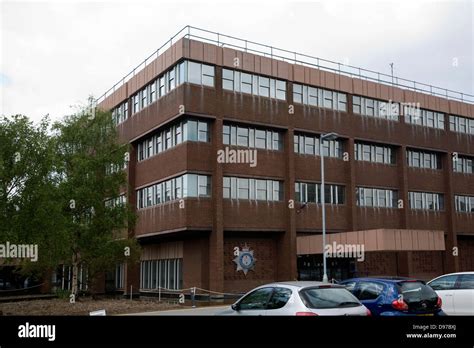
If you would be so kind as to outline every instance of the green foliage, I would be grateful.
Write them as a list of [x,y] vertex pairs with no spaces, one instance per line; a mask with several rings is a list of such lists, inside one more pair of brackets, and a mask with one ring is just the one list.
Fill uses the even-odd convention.
[[[39,262],[25,261],[22,267],[24,272],[45,272],[55,268],[58,264],[75,265],[81,263],[88,267],[90,282],[101,272],[114,269],[116,264],[122,262],[137,262],[139,255],[139,246],[136,240],[128,237],[127,231],[135,225],[136,216],[129,204],[106,205],[105,200],[116,198],[127,188],[126,172],[121,169],[126,165],[128,145],[119,144],[117,132],[109,112],[84,108],[81,112],[67,117],[51,126],[48,119],[43,119],[37,127],[23,115],[0,119],[0,242],[39,244]],[[125,248],[130,248],[130,256],[125,256]],[[122,231],[121,238],[116,237]],[[117,169],[110,172],[111,167]]]

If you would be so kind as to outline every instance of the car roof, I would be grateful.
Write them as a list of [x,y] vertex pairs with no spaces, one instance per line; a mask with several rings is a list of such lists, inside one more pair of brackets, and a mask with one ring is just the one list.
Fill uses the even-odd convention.
[[375,281],[393,283],[397,283],[407,281],[423,281],[415,278],[401,277],[380,276],[376,276],[374,277],[365,277],[353,278],[345,280],[342,282],[353,281]]
[[464,272],[459,272],[443,274],[432,279],[427,283],[429,283],[433,282],[432,281],[445,276],[457,275],[474,274],[474,271],[468,271]]
[[315,287],[326,286],[330,285],[336,287],[341,287],[340,285],[331,283],[327,283],[318,281],[283,281],[281,282],[276,282],[263,285],[262,286],[262,287],[275,286],[289,286],[297,288]]

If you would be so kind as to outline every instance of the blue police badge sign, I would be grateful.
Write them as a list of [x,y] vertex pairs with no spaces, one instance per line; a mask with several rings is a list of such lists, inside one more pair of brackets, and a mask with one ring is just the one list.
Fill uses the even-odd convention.
[[248,272],[248,271],[253,269],[255,265],[256,259],[254,256],[254,251],[252,250],[245,244],[245,246],[240,249],[237,247],[234,248],[234,253],[235,259],[234,257],[233,262],[235,262],[237,266],[236,271],[243,271],[243,272],[245,276]]

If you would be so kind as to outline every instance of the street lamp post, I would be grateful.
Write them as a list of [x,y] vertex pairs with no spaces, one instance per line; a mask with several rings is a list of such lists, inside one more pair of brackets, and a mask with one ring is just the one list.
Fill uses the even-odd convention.
[[328,283],[327,269],[326,254],[325,250],[326,246],[326,227],[325,204],[325,187],[324,164],[324,157],[323,144],[324,140],[328,140],[328,141],[337,139],[338,135],[335,133],[329,133],[320,135],[319,143],[319,147],[321,163],[321,187],[320,196],[322,211],[322,221],[323,257],[323,277],[322,281]]

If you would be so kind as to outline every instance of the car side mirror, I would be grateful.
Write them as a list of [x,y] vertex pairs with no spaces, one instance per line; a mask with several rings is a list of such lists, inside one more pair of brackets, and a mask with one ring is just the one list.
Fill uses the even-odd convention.
[[231,308],[235,311],[239,311],[240,309],[240,305],[237,303],[233,304],[232,303]]

